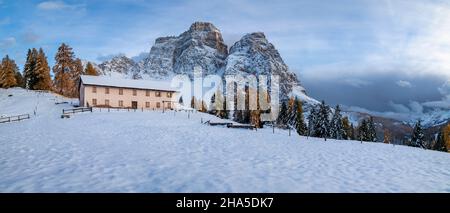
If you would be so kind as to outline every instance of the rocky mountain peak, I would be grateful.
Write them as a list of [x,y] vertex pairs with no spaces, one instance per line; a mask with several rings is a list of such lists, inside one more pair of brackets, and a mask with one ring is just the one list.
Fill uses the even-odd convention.
[[218,28],[215,27],[212,23],[206,22],[195,22],[190,26],[189,31],[194,32],[192,31],[197,31],[214,32],[219,32]]

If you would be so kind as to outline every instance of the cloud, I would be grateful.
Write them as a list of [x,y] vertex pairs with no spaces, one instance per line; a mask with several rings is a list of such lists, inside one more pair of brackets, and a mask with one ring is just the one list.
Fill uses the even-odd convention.
[[[5,17],[7,18],[0,19],[0,26],[3,25],[7,25],[11,23],[9,22],[11,22],[9,17]],[[1,6],[1,2],[0,4]]]
[[412,84],[408,81],[402,80],[397,81],[396,83],[399,87],[410,88],[412,87]]
[[410,113],[410,109],[404,105],[403,104],[399,104],[395,103],[392,101],[390,101],[389,104],[395,111],[395,112],[402,113]]
[[16,38],[14,37],[10,37],[6,38],[2,40],[0,40],[0,50],[5,49],[12,47],[16,44]]
[[372,83],[364,80],[352,78],[349,79],[345,79],[344,82],[349,85],[355,87],[359,88],[370,85]]
[[25,32],[22,36],[22,38],[25,42],[30,43],[35,43],[41,38],[38,35],[31,31],[29,31]]
[[42,2],[37,5],[37,8],[41,10],[48,10],[46,11],[52,10],[56,10],[71,9],[75,9],[83,6],[81,5],[74,5],[68,4],[63,1],[58,0],[56,1],[46,1]]
[[438,88],[438,91],[442,94],[443,98],[441,100],[435,101],[430,101],[423,103],[423,105],[428,107],[445,109],[450,110],[450,80],[447,80],[442,86]]

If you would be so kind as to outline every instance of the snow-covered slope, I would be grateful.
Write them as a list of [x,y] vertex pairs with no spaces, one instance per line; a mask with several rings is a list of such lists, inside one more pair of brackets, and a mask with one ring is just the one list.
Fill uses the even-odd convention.
[[288,132],[276,129],[273,135],[271,127],[254,131],[208,126],[199,122],[219,119],[203,113],[188,114],[184,112],[160,112],[156,111],[134,112],[109,112],[96,110],[92,113],[77,114],[68,119],[60,119],[61,108],[71,108],[70,104],[54,104],[62,99],[54,94],[29,92],[19,89],[4,90],[0,89],[0,113],[9,115],[30,112],[38,105],[37,117],[19,122],[0,124],[0,192],[450,192],[450,154],[409,147],[351,141],[339,141],[300,137],[296,135],[288,136]]

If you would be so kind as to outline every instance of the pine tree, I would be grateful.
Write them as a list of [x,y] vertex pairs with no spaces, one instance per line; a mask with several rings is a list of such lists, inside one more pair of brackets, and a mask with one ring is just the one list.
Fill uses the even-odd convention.
[[355,140],[356,138],[356,134],[355,129],[352,123],[351,126],[351,134],[349,138],[351,139],[349,140]]
[[341,140],[343,139],[345,134],[343,126],[342,119],[341,111],[339,105],[337,105],[335,111],[335,112],[332,118],[330,128],[330,137],[336,139]]
[[33,89],[33,88],[36,83],[36,77],[35,73],[38,54],[37,50],[34,48],[32,49],[28,49],[27,57],[26,62],[24,66],[24,72],[23,70],[24,76],[24,83],[26,88],[29,89]]
[[444,129],[440,130],[442,131],[439,131],[436,142],[433,146],[432,149],[434,150],[446,152],[448,151],[444,140]]
[[17,70],[15,77],[17,86],[16,84],[16,86],[23,88],[25,88],[24,80],[21,73],[18,71]]
[[373,117],[370,117],[367,123],[368,127],[367,128],[367,141],[374,142],[378,141],[377,140],[376,130],[375,125],[373,119]]
[[314,106],[313,106],[307,118],[308,120],[308,136],[314,136],[315,134],[315,129],[318,115],[317,114],[319,110]]
[[450,150],[450,123],[448,123],[444,128],[442,132],[443,132],[443,138],[444,144],[447,150]]
[[31,80],[29,84],[30,88],[28,89],[39,90],[51,90],[51,85],[50,68],[48,64],[47,58],[45,55],[44,51],[40,48],[35,60],[36,60],[34,66],[33,70],[32,70],[30,75],[32,80]]
[[71,83],[70,86],[70,96],[73,97],[79,97],[78,82],[79,84],[80,76],[83,74],[84,70],[81,59],[77,58],[74,62],[73,66],[73,70],[70,74]]
[[352,129],[353,127],[350,122],[348,118],[349,117],[345,117],[342,119],[343,133],[343,139],[348,140],[352,139],[352,133],[353,129]]
[[363,119],[360,124],[358,128],[358,139],[361,141],[369,141],[368,131],[368,127],[367,122],[365,119]]
[[18,68],[14,60],[10,59],[8,55],[6,55],[2,60],[1,67],[0,65],[1,70],[0,75],[0,87],[5,88],[9,88],[14,87],[17,85],[16,78],[16,73],[18,72]]
[[295,101],[296,111],[295,116],[296,114],[295,124],[296,130],[299,135],[306,136],[307,134],[308,133],[306,124],[305,124],[303,112],[302,103],[300,100],[296,99]]
[[286,121],[285,121],[287,125],[288,126],[290,127],[295,126],[296,118],[296,112],[297,108],[296,103],[297,105],[296,98],[294,100],[294,97],[290,97],[289,101],[288,102],[287,109],[288,107],[287,114]]
[[85,76],[86,75],[98,76],[99,75],[97,71],[94,67],[89,61],[84,72]]
[[67,96],[70,96],[71,90],[73,86],[72,77],[71,73],[74,72],[74,54],[71,47],[70,47],[64,43],[58,48],[55,58],[55,64],[53,68],[54,78],[54,85],[57,93]]
[[392,141],[392,136],[389,130],[387,128],[386,130],[385,128],[384,133],[383,143],[390,144]]
[[413,132],[411,139],[411,146],[425,148],[424,134],[423,131],[421,124],[421,122],[420,120],[415,124]]
[[319,110],[317,116],[319,116],[315,119],[317,119],[316,126],[314,127],[315,131],[315,137],[318,137],[323,138],[326,140],[327,137],[329,137],[330,129],[330,119],[329,121],[330,110],[329,106],[326,105],[324,101],[323,100],[319,106]]
[[279,114],[278,115],[277,123],[280,127],[285,128],[287,127],[287,119],[286,119],[288,116],[288,111],[287,107],[286,102],[282,102]]

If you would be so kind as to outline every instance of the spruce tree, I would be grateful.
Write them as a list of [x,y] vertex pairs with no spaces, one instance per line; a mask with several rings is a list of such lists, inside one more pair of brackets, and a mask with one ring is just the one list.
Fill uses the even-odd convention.
[[45,55],[44,51],[40,48],[36,58],[36,61],[31,75],[31,79],[33,79],[30,84],[31,88],[28,89],[39,90],[51,90],[51,85],[50,68],[48,64],[47,58]]
[[317,114],[317,122],[314,124],[316,124],[314,128],[315,130],[315,137],[318,137],[323,138],[326,140],[327,137],[329,137],[330,122],[329,118],[330,110],[329,106],[326,105],[324,101],[323,100],[319,106],[319,110]]
[[375,125],[373,119],[373,117],[370,117],[367,123],[368,127],[367,128],[367,141],[375,142],[377,141],[377,137]]
[[317,107],[315,106],[314,105],[311,109],[309,114],[307,118],[308,120],[308,136],[314,136],[315,134],[315,130],[314,128],[316,127],[317,117],[318,117],[317,114],[319,110],[315,108]]
[[369,141],[369,139],[367,138],[369,138],[367,121],[364,119],[363,119],[360,124],[358,128],[358,139],[361,141]]
[[335,112],[332,118],[331,123],[330,133],[330,137],[338,140],[342,140],[343,139],[345,134],[343,126],[342,119],[341,111],[339,105],[337,105],[335,111]]
[[33,89],[33,88],[36,83],[36,77],[35,73],[37,60],[38,54],[37,50],[34,48],[32,49],[28,49],[28,51],[25,65],[24,66],[24,72],[23,70],[24,76],[24,83],[26,88],[29,89]]
[[0,68],[1,68],[0,77],[0,87],[5,88],[9,88],[14,87],[17,85],[16,78],[16,73],[18,72],[18,68],[14,60],[10,59],[8,55],[6,55],[2,60]]
[[17,70],[15,77],[17,86],[16,84],[16,86],[23,88],[25,88],[24,80],[21,73],[18,71]]
[[343,130],[343,139],[348,140],[352,139],[352,125],[351,125],[349,120],[348,117],[344,117],[342,120]]
[[277,123],[280,127],[285,128],[287,127],[287,123],[288,111],[287,107],[286,102],[283,101],[281,105],[281,107],[278,116]]
[[411,146],[425,148],[425,145],[424,136],[423,130],[420,119],[415,125],[414,128],[413,133],[411,139]]
[[97,71],[94,67],[90,62],[88,62],[85,70],[84,73],[86,75],[98,76],[99,75]]
[[307,126],[304,119],[302,103],[300,100],[296,99],[295,101],[296,111],[295,116],[296,114],[295,124],[296,130],[299,135],[305,136],[308,134],[307,127]]
[[72,48],[64,43],[59,47],[55,57],[55,64],[53,68],[54,78],[54,85],[57,92],[62,95],[70,96],[71,90],[74,84],[71,79],[72,75],[71,73],[74,72],[74,54]]
[[442,131],[439,131],[436,142],[433,146],[432,149],[434,150],[446,152],[448,151],[444,140],[444,132],[442,128]]
[[350,125],[351,129],[351,135],[349,137],[350,140],[355,140],[356,139],[356,135],[354,125],[352,124]]

